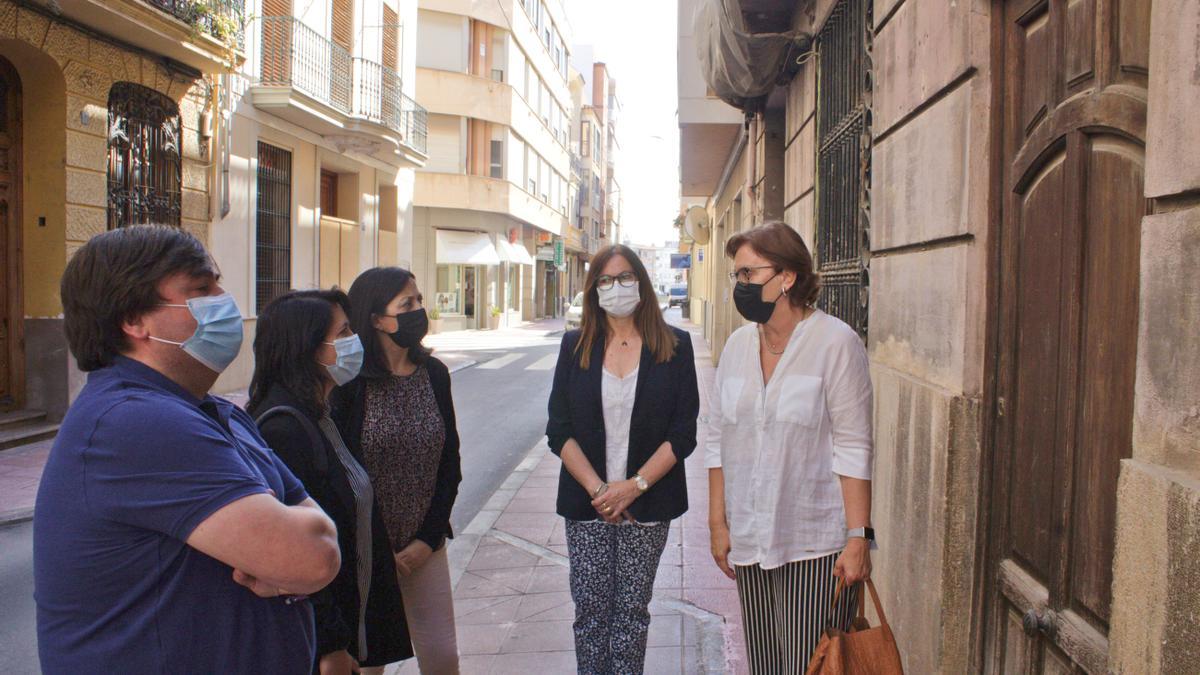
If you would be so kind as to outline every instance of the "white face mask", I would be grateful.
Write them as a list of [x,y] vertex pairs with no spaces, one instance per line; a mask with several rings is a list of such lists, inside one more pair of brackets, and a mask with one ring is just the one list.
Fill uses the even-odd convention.
[[640,302],[640,293],[638,284],[628,287],[623,286],[619,283],[614,283],[612,287],[606,290],[597,288],[599,306],[609,315],[620,318],[630,316],[636,309]]

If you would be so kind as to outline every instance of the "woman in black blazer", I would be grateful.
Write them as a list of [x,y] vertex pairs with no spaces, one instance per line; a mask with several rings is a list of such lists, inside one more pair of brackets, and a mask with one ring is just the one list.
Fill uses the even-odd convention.
[[250,389],[249,412],[257,418],[262,436],[336,524],[343,565],[332,583],[311,597],[315,612],[317,648],[313,672],[323,675],[356,672],[359,667],[382,666],[413,656],[390,544],[370,481],[358,457],[345,443],[329,416],[327,400],[333,387],[355,378],[362,361],[362,348],[357,336],[351,332],[347,316],[348,302],[343,291],[292,291],[269,303],[259,317],[254,345],[255,369]]
[[564,335],[550,396],[547,434],[551,450],[563,459],[556,511],[565,518],[570,568],[570,587],[576,610],[574,628],[579,673],[641,673],[643,668],[650,615],[648,609],[658,564],[666,544],[670,521],[688,510],[683,460],[694,450],[699,402],[693,352],[689,333],[666,325],[648,275],[638,256],[625,245],[603,248],[591,262],[586,282],[581,328]]
[[422,296],[412,272],[398,267],[378,267],[363,272],[349,288],[351,328],[362,338],[364,358],[360,377],[333,393],[333,418],[349,446],[361,456],[377,493],[391,543],[418,666],[421,672],[455,675],[459,667],[452,593],[446,542],[451,535],[450,518],[461,478],[459,443],[448,369],[421,344],[429,327]]

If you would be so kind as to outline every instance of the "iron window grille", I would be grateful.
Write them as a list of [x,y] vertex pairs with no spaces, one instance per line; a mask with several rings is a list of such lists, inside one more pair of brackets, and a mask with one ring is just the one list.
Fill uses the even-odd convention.
[[109,93],[108,170],[108,229],[150,223],[179,226],[181,221],[181,124],[178,107],[175,102],[157,91],[129,82],[116,82]]
[[816,260],[823,287],[818,306],[824,311],[846,322],[865,339],[868,330],[870,175],[871,149],[870,119],[871,63],[871,3],[854,0],[840,0],[818,34],[817,159],[817,203]]
[[256,233],[255,249],[256,257],[256,306],[258,313],[272,300],[290,290],[291,235],[292,152],[264,143],[258,142]]

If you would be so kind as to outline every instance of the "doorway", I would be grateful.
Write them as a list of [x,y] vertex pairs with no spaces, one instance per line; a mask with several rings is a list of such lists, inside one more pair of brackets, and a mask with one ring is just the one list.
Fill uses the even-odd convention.
[[12,63],[0,56],[0,304],[4,305],[0,313],[0,412],[7,412],[21,408],[24,404],[24,372],[22,278],[21,242],[22,130],[22,91],[20,79]]
[[997,6],[1001,14],[1002,97],[999,246],[995,373],[991,515],[988,525],[987,615],[983,634],[985,672],[1056,673],[1107,672],[1117,481],[1120,461],[1130,456],[1138,315],[1140,224],[1148,210],[1143,179],[1150,4],[1107,0],[1009,0]]

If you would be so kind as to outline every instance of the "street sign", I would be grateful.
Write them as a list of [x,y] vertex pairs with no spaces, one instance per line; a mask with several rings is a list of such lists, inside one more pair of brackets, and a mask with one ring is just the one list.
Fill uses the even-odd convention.
[[556,267],[562,267],[564,260],[564,244],[562,239],[560,237],[554,241],[554,255],[553,260]]

